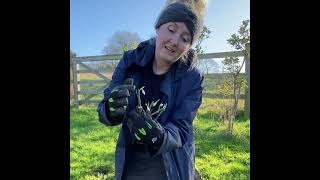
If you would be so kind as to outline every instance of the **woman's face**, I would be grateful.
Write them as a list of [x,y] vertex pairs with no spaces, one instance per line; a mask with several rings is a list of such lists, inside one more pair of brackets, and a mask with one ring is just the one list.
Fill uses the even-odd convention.
[[172,64],[175,62],[190,49],[191,45],[191,36],[189,31],[186,26],[183,22],[169,22],[162,25],[157,29],[156,30],[157,35],[156,42],[156,47],[155,56],[157,60],[163,61],[168,64]]

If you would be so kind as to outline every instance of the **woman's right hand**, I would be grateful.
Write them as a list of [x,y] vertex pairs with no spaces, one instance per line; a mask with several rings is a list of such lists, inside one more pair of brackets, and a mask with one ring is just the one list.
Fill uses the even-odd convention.
[[127,78],[124,82],[124,84],[122,85],[116,86],[112,91],[108,100],[108,104],[111,117],[118,120],[122,120],[125,113],[127,107],[129,103],[128,100],[129,95],[130,97],[130,91],[134,91],[135,90],[135,86],[133,84],[133,79],[131,78]]

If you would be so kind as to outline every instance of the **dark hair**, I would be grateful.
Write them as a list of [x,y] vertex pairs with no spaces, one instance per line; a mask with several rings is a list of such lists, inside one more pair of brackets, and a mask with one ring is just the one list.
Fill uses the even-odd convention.
[[202,26],[200,22],[200,19],[194,11],[191,6],[188,5],[183,3],[175,2],[177,3],[174,3],[170,4],[163,9],[158,18],[155,24],[155,25],[156,30],[158,28],[163,24],[170,22],[181,22],[185,23],[186,27],[187,27],[191,34],[191,44],[196,41],[198,37],[202,30]]

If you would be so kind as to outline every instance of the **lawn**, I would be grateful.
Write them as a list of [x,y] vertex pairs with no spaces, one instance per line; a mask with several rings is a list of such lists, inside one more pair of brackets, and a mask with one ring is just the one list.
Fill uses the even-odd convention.
[[[193,125],[195,134],[196,152],[196,168],[200,173],[203,179],[250,179],[250,119],[238,118],[234,125],[234,131],[232,135],[226,132],[226,126],[218,120],[219,106],[221,100],[203,98],[203,102],[195,119]],[[71,144],[70,155],[71,166],[70,173],[71,179],[91,180],[96,179],[114,179],[114,152],[119,131],[120,126],[111,127],[107,127],[100,123],[97,118],[96,107],[81,106],[78,110],[72,107],[70,119],[70,131],[71,135],[70,146]],[[243,110],[243,100],[240,100],[239,105],[240,112]]]

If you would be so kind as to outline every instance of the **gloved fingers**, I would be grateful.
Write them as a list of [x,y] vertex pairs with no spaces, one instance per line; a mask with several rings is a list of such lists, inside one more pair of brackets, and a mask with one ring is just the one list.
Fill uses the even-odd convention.
[[144,117],[145,122],[148,126],[148,127],[152,126],[150,127],[156,127],[157,125],[156,124],[157,122],[152,119],[151,115],[147,114],[149,113],[144,112],[143,115],[143,119]]
[[[132,131],[139,132],[139,129],[143,128],[144,130],[148,131],[150,128],[149,127],[153,128],[151,127],[153,126],[148,126],[141,116],[133,110],[134,111],[130,111],[127,115],[128,119],[128,125],[130,126],[128,126]],[[143,133],[144,133],[143,129],[142,132]]]
[[140,118],[141,117],[140,114],[137,113],[136,110],[132,110],[128,113],[128,117],[129,117],[135,121],[135,120]]
[[130,131],[131,132],[134,127],[133,124],[132,120],[129,118],[128,117],[127,124],[127,125]]
[[109,107],[117,108],[121,107],[128,106],[128,98],[124,98],[114,99],[110,98],[109,101]]
[[144,111],[143,111],[142,115],[143,113],[143,117],[145,120],[152,121],[152,119],[151,115]]
[[142,127],[143,128],[138,128],[134,126],[133,125],[132,132],[131,130],[132,134],[138,135],[137,136],[141,138],[139,139],[143,139],[147,136],[147,132],[146,129]]
[[110,107],[110,114],[114,117],[122,117],[124,115],[126,108],[127,107],[123,107],[115,108]]
[[129,90],[127,89],[123,89],[121,90],[115,90],[111,92],[110,97],[114,99],[119,98],[125,97],[129,97],[130,95]]
[[139,132],[138,128],[133,125],[132,119],[129,118],[127,123],[129,130],[130,131],[132,136],[133,136],[135,140],[140,141],[142,140],[142,136]]
[[142,140],[140,136],[136,133],[131,134],[133,135],[136,140],[141,141]]
[[125,79],[125,80],[123,84],[126,85],[133,85],[133,78],[129,78]]
[[134,91],[135,89],[135,85],[121,85],[117,87],[117,91],[118,90],[128,89],[130,91]]
[[125,97],[129,97],[130,95],[129,90],[127,89],[120,89],[117,94],[117,97],[116,98],[120,97],[118,98]]

